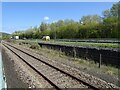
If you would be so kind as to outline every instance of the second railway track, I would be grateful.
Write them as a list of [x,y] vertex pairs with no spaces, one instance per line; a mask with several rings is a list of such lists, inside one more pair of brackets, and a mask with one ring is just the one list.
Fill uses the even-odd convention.
[[4,46],[6,47],[15,54],[21,59],[28,65],[33,69],[44,78],[54,87],[57,89],[66,88],[87,88],[92,89],[99,90],[99,88],[79,79],[80,78],[75,77],[64,71],[46,62],[41,60],[33,55],[30,54],[24,51],[23,51],[16,47],[12,45],[7,43],[3,43]]

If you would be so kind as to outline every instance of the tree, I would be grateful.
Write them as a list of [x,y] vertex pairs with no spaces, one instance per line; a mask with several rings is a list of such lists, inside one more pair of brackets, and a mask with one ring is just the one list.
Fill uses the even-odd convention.
[[87,16],[83,16],[80,21],[81,24],[81,21],[84,25],[87,24],[92,24],[101,23],[102,22],[102,18],[100,16],[96,15],[89,15]]
[[103,14],[104,18],[107,18],[111,16],[110,10],[109,9],[104,11],[103,10]]
[[43,31],[47,30],[47,24],[43,22],[42,22],[40,26],[40,30]]
[[118,21],[118,4],[113,4],[113,6],[108,10],[104,11],[103,16],[104,16],[103,20],[103,24],[105,25],[101,26],[105,29],[103,31],[102,29],[102,33],[106,36],[103,37],[112,38],[117,38],[118,37],[118,33],[119,31],[117,27]]
[[65,30],[63,31],[64,33],[64,38],[69,38],[67,39],[71,38],[75,38],[76,37],[78,28],[76,24],[70,24],[68,25],[67,25]]
[[50,24],[48,24],[44,22],[42,22],[38,28],[36,27],[27,29],[26,31],[18,31],[12,34],[15,35],[19,35],[21,39],[22,38],[26,37],[27,38],[32,38],[37,39],[35,38],[40,38],[44,35],[48,35],[52,38],[56,39],[60,39],[69,38],[67,39],[74,38],[120,38],[120,31],[117,26],[120,26],[120,17],[118,17],[120,13],[120,4],[114,4],[110,9],[103,11],[103,15],[102,19],[99,15],[90,15],[84,16],[79,20],[81,21],[77,22],[71,19],[60,20],[52,23]]
[[118,4],[113,4],[112,8],[110,10],[112,16],[118,17],[118,6],[119,8]]

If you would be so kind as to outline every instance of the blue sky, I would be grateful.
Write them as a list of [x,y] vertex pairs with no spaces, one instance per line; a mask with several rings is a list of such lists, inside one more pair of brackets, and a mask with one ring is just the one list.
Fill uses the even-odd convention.
[[2,5],[2,31],[4,32],[11,33],[17,30],[24,30],[30,27],[31,26],[36,26],[40,25],[41,22],[45,20],[49,22],[50,23],[54,21],[56,21],[62,19],[72,19],[76,21],[79,21],[82,16],[88,15],[92,15],[97,14],[101,16],[102,16],[102,12],[107,9],[111,8],[112,6],[115,2],[78,2],[74,3],[66,2],[33,2],[3,2]]

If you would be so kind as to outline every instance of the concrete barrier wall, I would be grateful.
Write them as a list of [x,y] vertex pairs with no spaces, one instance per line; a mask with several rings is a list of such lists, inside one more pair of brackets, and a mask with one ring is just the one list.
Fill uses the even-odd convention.
[[100,61],[100,53],[101,55],[101,63],[107,65],[111,65],[119,68],[120,66],[120,54],[119,50],[108,49],[102,48],[83,47],[78,47],[63,45],[51,44],[41,43],[37,43],[41,46],[40,47],[44,48],[45,47],[49,49],[52,49],[60,51],[61,48],[61,51],[65,53],[65,55],[68,55],[72,57],[76,56],[74,57],[78,57],[88,60],[94,60],[94,61],[99,63]]

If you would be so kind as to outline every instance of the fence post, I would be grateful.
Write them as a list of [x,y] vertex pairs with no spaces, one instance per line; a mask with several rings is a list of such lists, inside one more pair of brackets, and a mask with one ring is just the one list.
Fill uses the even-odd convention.
[[74,60],[76,59],[76,54],[75,45],[73,48]]
[[59,56],[61,56],[61,47],[59,51]]
[[101,55],[100,53],[99,64],[99,69],[101,66]]

